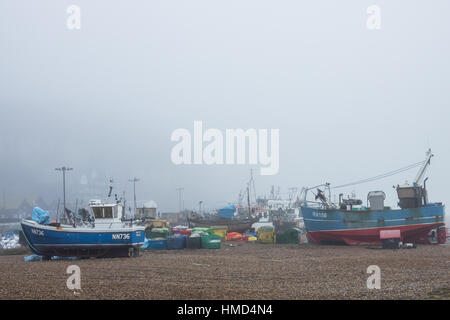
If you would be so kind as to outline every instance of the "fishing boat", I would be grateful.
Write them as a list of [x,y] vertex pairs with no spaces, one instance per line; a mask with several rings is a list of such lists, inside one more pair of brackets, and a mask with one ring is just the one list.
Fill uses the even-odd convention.
[[[91,222],[77,227],[73,217],[69,217],[71,224],[52,223],[46,224],[42,224],[32,219],[25,219],[21,221],[22,231],[29,246],[32,251],[48,260],[51,256],[88,257],[137,256],[139,253],[139,248],[144,242],[145,235],[144,231],[145,227],[134,225],[132,220],[124,218],[124,207],[120,202],[110,203],[103,203],[99,200],[90,200],[89,205],[91,211],[89,216],[93,218]],[[66,213],[71,211],[66,210]]]
[[214,214],[201,216],[192,212],[187,218],[189,227],[201,227],[222,226],[226,226],[228,232],[236,232],[243,233],[251,228],[254,223],[259,221],[259,217],[254,216],[245,214],[240,216],[236,209],[237,209],[235,205],[230,205],[220,209],[216,212]]
[[[315,243],[339,242],[351,245],[372,244],[381,245],[380,230],[399,230],[402,242],[415,243],[445,243],[446,239],[444,218],[445,212],[445,207],[441,202],[429,203],[426,187],[427,179],[423,180],[425,172],[430,163],[433,154],[428,150],[426,160],[417,164],[420,168],[413,184],[397,185],[396,189],[399,201],[399,209],[392,209],[384,205],[386,194],[382,191],[370,191],[367,198],[367,206],[363,206],[363,202],[359,199],[344,199],[342,194],[339,195],[339,204],[337,205],[329,201],[331,195],[329,183],[311,188],[304,188],[301,210],[309,240]],[[316,201],[306,201],[307,191],[316,189],[315,196]],[[323,185],[329,192],[329,199],[325,195],[325,191],[320,189]],[[434,240],[429,238],[430,233],[435,235]],[[397,170],[391,173],[397,173],[402,170]]]

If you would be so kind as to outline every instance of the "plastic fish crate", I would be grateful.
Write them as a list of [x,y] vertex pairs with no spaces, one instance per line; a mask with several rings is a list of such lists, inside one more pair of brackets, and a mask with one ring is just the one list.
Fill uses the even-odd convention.
[[209,235],[202,235],[201,238],[201,242],[202,248],[209,249],[219,249],[221,246],[221,237],[213,234]]
[[297,232],[285,232],[283,233],[277,233],[275,236],[275,242],[278,244],[298,244],[299,242],[299,233]]
[[167,249],[167,240],[165,239],[150,239],[149,242],[147,250],[163,250]]
[[264,229],[260,229],[262,228],[258,229],[258,233],[257,239],[258,237],[258,242],[263,243],[274,243],[275,237],[273,229],[272,230]]
[[186,240],[186,247],[189,249],[200,249],[202,246],[202,242],[200,237],[199,236],[197,237],[188,237]]
[[147,237],[151,238],[149,239],[162,238],[167,239],[169,232],[165,230],[153,230],[148,233]]
[[169,236],[167,239],[167,249],[171,250],[184,249],[186,246],[186,236],[180,235],[178,236]]

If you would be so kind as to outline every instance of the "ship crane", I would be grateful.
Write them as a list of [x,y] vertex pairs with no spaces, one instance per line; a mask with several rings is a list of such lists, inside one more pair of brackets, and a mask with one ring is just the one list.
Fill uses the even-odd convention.
[[429,149],[426,154],[427,157],[420,169],[414,181],[414,185],[420,185],[422,181],[425,174],[426,170],[430,164],[431,160],[431,159],[434,155],[432,154],[431,149]]

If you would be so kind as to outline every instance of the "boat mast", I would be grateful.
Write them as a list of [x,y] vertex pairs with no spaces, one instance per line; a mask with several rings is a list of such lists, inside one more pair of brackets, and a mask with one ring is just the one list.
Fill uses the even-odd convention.
[[63,200],[64,210],[66,210],[66,200],[65,183],[65,175],[66,171],[70,171],[74,169],[72,168],[71,168],[63,166],[63,167],[54,169],[57,171],[62,171],[63,175]]
[[248,210],[248,216],[250,216],[251,212],[250,200],[250,196],[249,187],[247,187],[247,194]]
[[65,177],[66,171],[70,171],[74,169],[72,168],[71,168],[63,166],[64,167],[59,168],[55,168],[56,171],[62,171],[63,175],[63,210],[65,213],[69,221],[72,220],[72,223],[75,228],[75,220],[70,217],[66,207],[66,194],[65,181]]
[[136,215],[137,204],[136,199],[136,182],[140,181],[141,180],[135,177],[133,179],[129,179],[128,181],[133,183],[134,202],[134,213],[131,215],[134,216]]
[[256,196],[256,192],[255,183],[253,177],[253,169],[251,169],[250,172],[250,179],[247,184],[247,195],[248,213],[249,217],[251,214],[251,198],[250,194],[253,186],[253,195],[255,203],[256,206],[257,201]]

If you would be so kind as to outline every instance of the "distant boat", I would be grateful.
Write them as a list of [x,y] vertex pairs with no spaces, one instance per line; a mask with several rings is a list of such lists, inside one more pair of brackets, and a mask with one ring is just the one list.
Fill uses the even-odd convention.
[[[262,214],[258,205],[252,205],[251,200],[252,188],[254,193],[255,189],[252,170],[250,170],[250,179],[247,184],[245,193],[247,200],[247,206],[243,206],[241,203],[245,195],[240,191],[238,205],[232,204],[218,210],[214,214],[202,216],[194,212],[187,216],[188,223],[190,227],[200,227],[223,226],[227,227],[228,232],[234,232],[243,233],[252,228],[253,224],[260,221]],[[255,200],[256,198],[256,194],[254,194]]]
[[200,227],[223,226],[227,226],[228,232],[236,232],[243,233],[248,230],[251,229],[253,224],[259,221],[259,218],[234,219],[226,218],[219,217],[211,219],[206,219],[198,217],[188,217],[188,221],[189,227]]
[[[317,188],[315,199],[321,201],[311,206],[312,201],[304,201],[301,207],[301,211],[309,239],[315,243],[338,242],[351,245],[366,244],[381,244],[380,231],[385,230],[400,230],[402,242],[421,243],[445,243],[446,239],[444,218],[445,212],[445,206],[441,203],[429,203],[425,184],[427,179],[425,179],[422,187],[420,184],[432,156],[430,149],[427,154],[427,158],[423,163],[415,180],[412,185],[396,186],[400,209],[393,209],[384,206],[385,194],[381,191],[368,192],[368,207],[362,206],[362,201],[357,199],[343,199],[341,193],[338,206],[329,201],[322,190]],[[430,240],[429,235],[431,230],[435,230],[435,241]],[[312,189],[305,189],[305,200],[307,191]],[[329,189],[329,184],[324,185]]]
[[53,256],[99,257],[112,256],[136,256],[139,252],[139,248],[144,242],[145,235],[144,231],[145,227],[133,225],[133,221],[125,220],[123,207],[120,203],[104,204],[100,201],[90,201],[90,208],[95,219],[92,226],[82,226],[66,225],[57,223],[53,223],[45,225],[33,220],[29,220],[25,219],[21,221],[21,226],[26,240],[31,250],[35,253],[44,257],[44,259],[49,259]]
[[234,205],[230,205],[223,208],[219,209],[217,213],[204,217],[194,213],[187,217],[188,223],[190,227],[201,227],[222,226],[226,226],[229,233],[230,232],[236,232],[243,233],[251,228],[254,223],[259,221],[259,217],[255,217],[247,213],[243,216],[241,215],[235,216],[236,208]]

